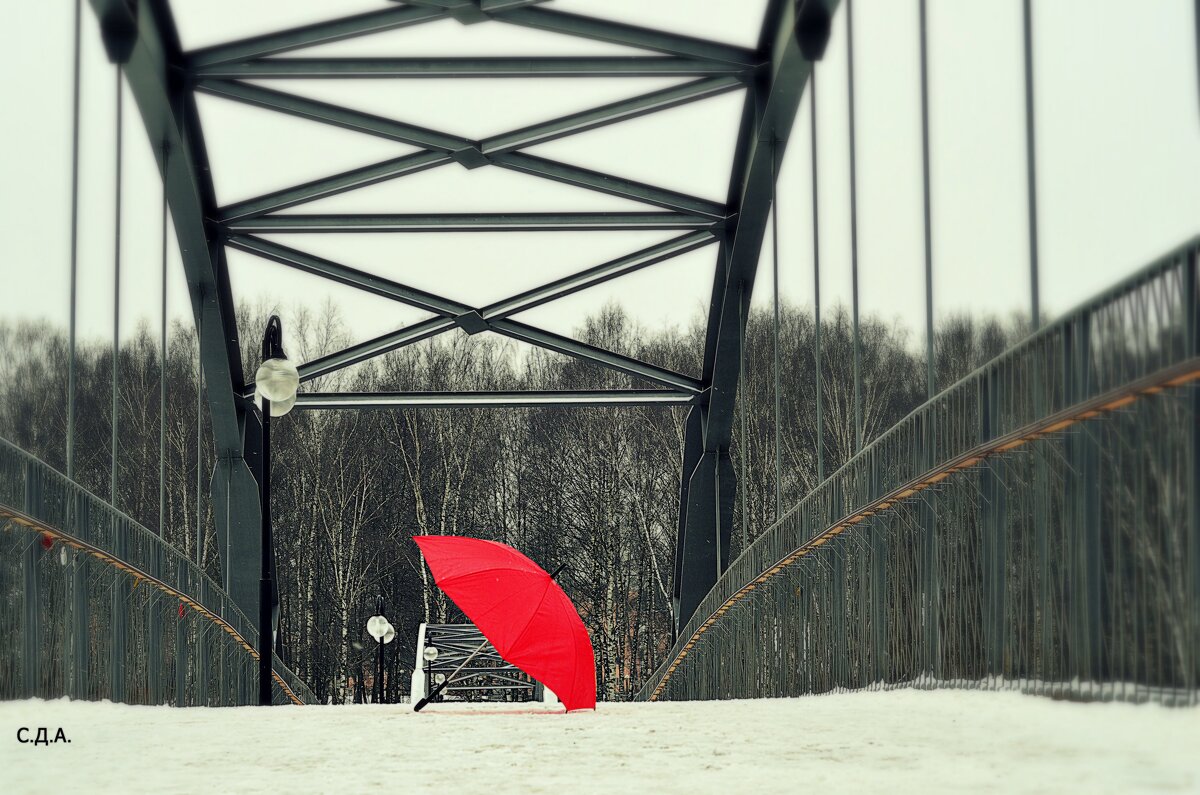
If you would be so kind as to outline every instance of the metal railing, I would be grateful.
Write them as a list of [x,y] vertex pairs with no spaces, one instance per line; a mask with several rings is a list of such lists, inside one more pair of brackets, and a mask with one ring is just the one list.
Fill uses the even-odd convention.
[[[219,706],[257,703],[257,629],[233,603],[228,594],[180,550],[30,454],[0,438],[0,631],[7,643],[0,645],[0,699],[62,696],[133,703]],[[274,703],[314,703],[312,692],[275,657]]]
[[1200,394],[1200,327],[1197,322],[1197,256],[1200,240],[1192,241],[1028,338],[930,400],[856,455],[763,533],[732,563],[700,605],[661,666],[638,694],[638,699],[778,696],[896,685],[1010,687],[1062,696],[1195,703],[1200,699]]

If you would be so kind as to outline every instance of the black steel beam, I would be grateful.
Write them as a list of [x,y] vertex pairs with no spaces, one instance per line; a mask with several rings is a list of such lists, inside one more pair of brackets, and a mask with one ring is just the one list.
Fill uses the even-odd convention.
[[607,281],[714,243],[718,239],[708,232],[698,231],[647,248],[593,267],[529,290],[481,309],[478,313],[487,321],[517,314]]
[[[681,487],[681,509],[675,594],[680,600],[676,618],[679,627],[684,626],[729,559],[719,552],[726,539],[733,498],[731,467],[724,466],[730,443],[740,367],[741,341],[772,201],[774,182],[812,66],[800,53],[794,32],[794,3],[790,0],[770,0],[760,40],[760,51],[770,55],[759,82],[747,97],[730,184],[728,204],[733,214],[719,253],[705,344],[703,381],[710,389],[705,410],[687,425],[685,447],[698,462]],[[826,3],[832,14],[838,0],[807,0]]]
[[311,120],[447,154],[474,149],[475,145],[472,141],[425,128],[250,84],[227,80],[203,79],[194,84],[197,91]]
[[[247,235],[236,235],[225,241],[230,247],[421,309],[435,313],[452,321],[442,331],[459,324],[456,320],[463,316],[480,316],[473,307],[419,290],[294,249]],[[487,328],[496,333],[670,387],[695,392],[701,392],[700,382],[688,376],[529,325],[498,317],[486,321]],[[248,385],[244,391],[253,393]]]
[[431,58],[271,58],[196,67],[193,76],[197,78],[238,79],[350,79],[373,78],[499,78],[720,76],[729,75],[746,82],[753,74],[753,68],[742,64],[667,56],[605,57],[493,57],[477,58],[455,57]]
[[541,158],[512,150],[534,145],[739,88],[741,83],[728,76],[698,80],[686,85],[633,98],[476,142],[297,96],[234,81],[202,79],[197,85],[198,90],[251,104],[369,134],[433,149],[353,170],[238,203],[220,211],[217,217],[224,222],[243,219],[434,167],[456,160],[469,167],[493,164],[500,167],[674,210],[718,219],[726,217],[725,208],[716,203],[650,185]]
[[752,66],[758,65],[763,59],[754,51],[730,45],[627,24],[541,8],[522,8],[494,15],[496,19],[504,22],[547,31],[603,41],[625,46],[693,58],[698,58]]
[[308,47],[391,30],[447,17],[449,13],[443,9],[404,6],[348,17],[340,18],[240,40],[194,51],[186,57],[190,69],[218,64],[263,57]]
[[[716,220],[726,220],[726,208],[718,203],[651,185],[519,152],[506,152],[489,157],[491,164],[507,169],[687,214],[697,215]],[[303,184],[242,201],[217,210],[214,219],[225,223],[244,220],[319,199],[437,167],[455,161],[451,155],[438,152],[419,152],[325,177]]]
[[601,213],[510,213],[313,215],[299,214],[257,216],[227,223],[225,228],[232,234],[281,233],[348,233],[493,232],[652,230],[703,230],[718,233],[722,222],[713,219],[673,212],[635,212]]
[[719,95],[742,87],[743,83],[734,76],[705,77],[686,84],[648,93],[487,138],[480,142],[480,149],[486,156],[534,146],[571,135]]
[[215,219],[227,223],[246,219],[397,178],[453,162],[453,158],[446,153],[423,151],[343,172],[226,206],[215,213]]
[[[302,383],[400,348],[432,337],[456,327],[454,318],[440,316],[422,321],[406,327],[351,346],[340,351],[319,358],[299,366],[300,379]],[[246,392],[247,396],[254,394],[253,384],[248,384]]]
[[544,178],[587,189],[681,212],[694,214],[716,219],[724,219],[728,214],[725,206],[714,202],[627,179],[586,169],[520,152],[507,152],[490,156],[491,163],[499,167]]
[[[218,456],[241,455],[240,410],[232,397],[242,386],[242,367],[235,315],[221,247],[216,243],[206,220],[216,204],[199,116],[191,93],[179,86],[172,76],[181,53],[174,23],[165,4],[144,3],[128,21],[138,34],[123,69],[160,171],[194,308],[198,305],[196,321],[202,335],[203,369]],[[100,19],[134,14],[122,0],[89,0]]]
[[695,393],[667,390],[640,389],[633,390],[538,391],[512,392],[485,391],[479,392],[400,392],[378,393],[299,393],[295,407],[299,409],[322,410],[341,409],[394,408],[489,408],[558,406],[563,407],[634,406],[683,406],[692,404],[697,399]]
[[236,235],[226,240],[228,246],[295,269],[315,275],[426,311],[449,317],[453,317],[471,311],[472,307],[313,255],[269,241],[246,235]]
[[135,101],[162,180],[200,339],[200,362],[217,463],[213,477],[214,493],[229,510],[215,511],[220,553],[233,600],[248,615],[258,615],[259,511],[258,488],[243,445],[243,432],[248,420],[243,402],[236,396],[244,389],[240,342],[224,254],[216,228],[207,221],[215,212],[216,204],[201,124],[192,92],[178,78],[184,58],[167,2],[128,3],[124,0],[88,0],[99,19],[124,19],[121,24],[136,33],[122,68],[130,94]]
[[644,362],[637,359],[610,351],[561,335],[511,320],[488,321],[491,330],[499,334],[540,347],[587,361],[649,381],[695,393],[703,392],[703,387],[697,379]]

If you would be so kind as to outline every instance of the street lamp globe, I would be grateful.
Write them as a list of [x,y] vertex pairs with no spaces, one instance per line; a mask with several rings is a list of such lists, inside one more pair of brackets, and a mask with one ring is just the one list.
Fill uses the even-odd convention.
[[437,658],[439,653],[437,648],[430,646],[425,648],[422,655],[424,659],[429,662],[434,662]]
[[[272,418],[282,417],[289,413],[295,405],[297,400],[297,396],[294,392],[291,397],[282,401],[270,400],[270,414]],[[263,394],[260,390],[256,389],[255,394],[256,401],[261,405]]]
[[299,384],[299,374],[296,365],[285,357],[280,358],[270,358],[263,361],[256,373],[256,386],[259,392],[272,402],[294,400]]
[[390,625],[384,617],[380,615],[375,615],[368,619],[367,624],[367,632],[378,642],[386,635]]
[[272,315],[268,322],[263,341],[262,362],[256,373],[256,388],[264,397],[272,402],[285,402],[295,397],[299,384],[299,374],[296,365],[288,359],[283,349],[281,323],[277,315]]

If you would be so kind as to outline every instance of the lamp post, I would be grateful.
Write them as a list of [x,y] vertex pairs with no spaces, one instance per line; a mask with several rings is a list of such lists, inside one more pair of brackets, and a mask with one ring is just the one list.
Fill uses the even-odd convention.
[[367,632],[376,640],[378,649],[377,656],[377,669],[373,691],[373,698],[376,704],[382,702],[383,688],[383,659],[384,645],[391,642],[395,636],[395,629],[383,615],[383,600],[380,596],[377,605],[378,613],[367,620]]
[[262,362],[256,373],[256,394],[261,401],[262,447],[262,475],[260,485],[261,523],[261,552],[259,632],[259,705],[272,705],[272,651],[273,647],[271,557],[272,550],[270,484],[270,417],[286,415],[294,406],[299,383],[298,370],[283,351],[281,323],[278,315],[272,315],[267,323],[262,343]]

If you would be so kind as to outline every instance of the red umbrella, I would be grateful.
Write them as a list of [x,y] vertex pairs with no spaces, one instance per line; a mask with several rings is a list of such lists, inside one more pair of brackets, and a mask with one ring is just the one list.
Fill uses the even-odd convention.
[[596,694],[594,654],[590,639],[574,605],[550,575],[527,557],[505,544],[472,538],[445,536],[414,536],[438,585],[464,612],[504,659],[516,666],[553,691],[569,711],[595,708]]

